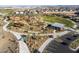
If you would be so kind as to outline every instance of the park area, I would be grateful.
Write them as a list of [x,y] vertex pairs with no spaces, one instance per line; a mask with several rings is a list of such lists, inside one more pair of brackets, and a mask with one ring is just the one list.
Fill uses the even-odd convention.
[[67,20],[66,18],[56,16],[52,16],[46,15],[47,16],[42,16],[44,20],[44,21],[52,23],[59,23],[63,24],[67,27],[73,27],[74,25],[74,24],[71,20]]

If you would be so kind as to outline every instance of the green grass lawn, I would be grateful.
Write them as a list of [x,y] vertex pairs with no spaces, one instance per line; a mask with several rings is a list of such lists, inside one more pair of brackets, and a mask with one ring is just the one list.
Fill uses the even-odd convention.
[[56,23],[61,23],[68,27],[73,27],[75,25],[69,20],[67,20],[64,18],[56,16],[43,16],[45,22],[46,21],[52,23],[58,22]]
[[13,11],[12,9],[0,9],[0,13],[7,14],[7,15],[11,15]]

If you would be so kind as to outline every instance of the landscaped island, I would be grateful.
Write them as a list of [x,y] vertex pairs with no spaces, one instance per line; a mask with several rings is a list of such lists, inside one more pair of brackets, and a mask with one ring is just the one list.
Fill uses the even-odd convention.
[[70,48],[75,49],[79,47],[79,38],[78,38],[70,44]]

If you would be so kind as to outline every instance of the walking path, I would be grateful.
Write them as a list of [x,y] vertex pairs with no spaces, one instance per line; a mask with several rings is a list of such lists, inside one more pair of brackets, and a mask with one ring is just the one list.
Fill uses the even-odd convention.
[[[20,40],[21,36],[22,33],[18,33],[13,31],[8,30],[7,27],[9,23],[9,21],[8,23],[6,18],[4,21],[6,23],[3,27],[3,30],[11,33],[16,36],[17,39]],[[26,44],[22,41],[18,41],[19,43],[19,52],[22,53],[29,53],[30,52]]]
[[19,53],[29,53],[30,52],[27,46],[23,41],[19,41]]
[[53,38],[48,38],[38,50],[39,52],[43,52],[44,48],[53,40],[55,39]]

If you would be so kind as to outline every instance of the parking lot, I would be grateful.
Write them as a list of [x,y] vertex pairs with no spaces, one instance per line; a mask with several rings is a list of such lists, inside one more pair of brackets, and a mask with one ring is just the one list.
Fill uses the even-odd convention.
[[72,33],[69,33],[59,38],[60,40],[61,38],[62,42],[58,42],[55,40],[50,42],[46,47],[43,52],[46,53],[44,52],[53,53],[75,53],[79,51],[73,51],[69,48],[69,44],[75,40],[75,39],[79,37],[79,34],[74,34],[74,32],[70,32]]

